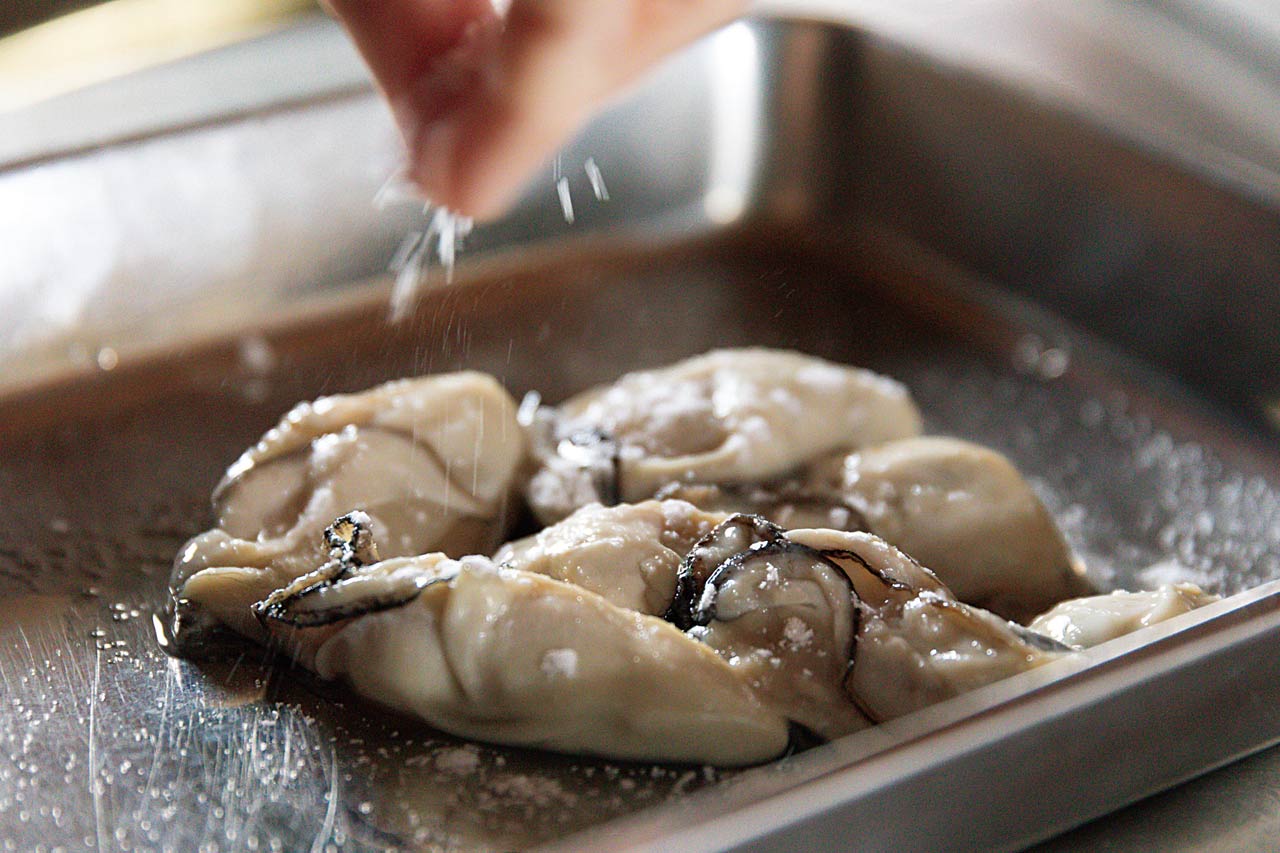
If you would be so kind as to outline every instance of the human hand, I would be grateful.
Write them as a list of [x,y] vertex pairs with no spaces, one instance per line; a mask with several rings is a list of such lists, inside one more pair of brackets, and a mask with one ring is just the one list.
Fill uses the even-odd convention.
[[326,0],[352,36],[388,100],[408,147],[409,177],[436,203],[468,216],[492,218],[508,207],[530,176],[607,99],[666,54],[738,16],[747,0],[512,0],[505,16],[494,10],[494,0]]

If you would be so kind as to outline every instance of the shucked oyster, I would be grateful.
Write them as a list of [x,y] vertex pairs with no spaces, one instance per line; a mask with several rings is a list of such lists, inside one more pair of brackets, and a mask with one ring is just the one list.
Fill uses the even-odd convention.
[[910,437],[820,459],[791,480],[747,486],[704,484],[674,484],[659,493],[664,497],[681,498],[709,511],[758,513],[788,528],[811,527],[869,531],[892,543],[935,572],[958,599],[1021,622],[1059,601],[1091,592],[1054,521],[1027,482],[1004,456],[993,450],[962,440],[944,437]]
[[492,550],[507,532],[512,494],[525,456],[524,436],[515,418],[515,401],[488,375],[467,372],[391,382],[362,393],[327,397],[297,406],[233,464],[213,494],[218,526],[194,538],[179,552],[171,584],[176,597],[244,635],[262,640],[262,632],[247,606],[314,569],[328,559],[323,532],[335,517],[356,509],[364,512],[385,557],[440,551],[458,555]]
[[1196,583],[1165,584],[1155,590],[1138,592],[1116,591],[1108,594],[1063,601],[1031,621],[1029,628],[1074,648],[1083,649],[1180,615],[1218,600],[1218,596],[1204,592]]
[[810,547],[845,570],[860,601],[856,656],[845,680],[846,691],[874,722],[897,717],[1049,662],[1070,651],[1068,647],[979,608],[958,601],[935,574],[892,545],[869,533],[816,530],[789,530],[787,539]]
[[766,703],[821,737],[829,738],[904,714],[1039,665],[1069,651],[1065,646],[956,600],[935,575],[886,542],[870,534],[816,529],[785,532],[760,517],[736,515],[720,525],[691,551],[684,564],[672,616],[678,624],[691,625],[688,632],[718,650]]
[[841,568],[811,549],[788,540],[781,529],[758,517],[735,515],[693,548],[682,566],[680,590],[669,614],[676,624],[688,626],[688,633],[717,650],[764,701],[819,738],[828,739],[866,727],[870,723],[845,691],[844,679],[855,654],[858,604],[852,584]]
[[948,437],[916,437],[861,450],[813,469],[809,483],[814,491],[833,493],[860,512],[869,531],[888,541],[936,573],[958,599],[1021,622],[1059,601],[1092,592],[1051,515],[1016,468],[999,452],[970,442]]
[[594,504],[581,508],[562,521],[528,538],[504,545],[493,557],[495,563],[573,583],[603,596],[614,605],[653,615],[665,614],[675,593],[678,569],[688,550],[726,516],[722,513],[706,513],[683,501],[667,500],[604,507]]
[[918,434],[920,417],[903,385],[874,373],[791,352],[762,349],[717,350],[662,369],[628,374],[613,384],[583,392],[553,410],[543,410],[534,425],[534,449],[540,468],[530,483],[528,495],[535,512],[545,523],[553,522],[592,502],[607,504],[645,500],[671,482],[751,483],[777,478],[822,455]]
[[588,590],[538,574],[497,566],[483,556],[452,560],[439,553],[361,565],[361,519],[340,519],[329,532],[335,555],[329,563],[253,608],[266,629],[297,660],[323,677],[345,679],[358,693],[459,735],[497,742],[628,759],[684,761],[731,765],[754,763],[778,756],[789,742],[786,718],[763,704],[716,653],[661,619],[617,607]]
[[[874,533],[880,533],[933,567],[965,597],[1020,616],[1079,589],[1064,543],[1036,497],[1003,457],[961,441],[915,438],[920,419],[902,387],[872,374],[789,353],[744,350],[718,352],[582,394],[534,424],[541,468],[529,493],[541,515],[566,520],[485,558],[507,530],[508,502],[526,454],[513,402],[490,378],[468,373],[403,382],[298,407],[231,468],[213,496],[220,526],[188,542],[174,566],[174,597],[249,637],[274,644],[323,677],[345,679],[361,694],[465,737],[621,758],[745,765],[778,756],[796,729],[827,739],[910,712],[1070,653],[1067,645],[960,601],[937,575]],[[1118,599],[1052,611],[1035,624],[1074,646],[1202,601],[1187,590],[1139,604]],[[762,517],[725,513],[745,505],[767,512],[791,532]],[[1092,625],[1097,612],[1110,617],[1104,630]]]

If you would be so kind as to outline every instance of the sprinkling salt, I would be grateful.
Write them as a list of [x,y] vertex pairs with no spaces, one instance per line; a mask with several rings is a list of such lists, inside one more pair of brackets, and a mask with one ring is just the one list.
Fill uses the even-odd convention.
[[583,166],[596,199],[602,201],[609,201],[609,194],[602,173],[594,158],[588,157]]
[[396,275],[390,300],[389,321],[395,324],[407,316],[426,277],[433,255],[445,272],[446,282],[452,282],[456,258],[464,239],[473,229],[473,220],[442,207],[434,207],[429,203],[423,207],[423,214],[428,217],[428,224],[423,230],[409,235],[392,258],[390,268]]
[[567,177],[561,177],[556,180],[556,190],[561,206],[564,218],[567,223],[572,224],[575,218],[571,194]]

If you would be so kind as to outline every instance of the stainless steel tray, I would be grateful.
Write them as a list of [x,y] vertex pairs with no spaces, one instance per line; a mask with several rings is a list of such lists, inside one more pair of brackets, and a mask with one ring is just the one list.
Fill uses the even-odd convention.
[[[510,219],[476,234],[450,285],[437,269],[409,319],[387,325],[388,264],[401,235],[421,222],[412,206],[376,211],[368,204],[394,158],[393,136],[372,95],[346,96],[0,173],[0,204],[32,204],[32,232],[90,221],[114,239],[16,256],[59,258],[71,323],[16,303],[0,408],[0,603],[0,836],[15,849],[506,849],[551,843],[594,849],[816,849],[855,842],[860,849],[1018,848],[1280,740],[1280,479],[1274,433],[1279,392],[1280,221],[1275,200],[1221,172],[1207,173],[1158,140],[1132,139],[844,27],[767,20],[732,27],[672,62],[563,154],[559,167],[579,201],[570,227],[547,175]],[[1033,479],[1100,585],[1131,586],[1176,573],[1232,596],[1215,606],[873,730],[748,772],[630,765],[466,744],[391,715],[245,647],[200,665],[164,655],[152,624],[175,548],[208,523],[207,494],[225,466],[293,401],[410,373],[472,367],[496,373],[517,395],[534,387],[553,400],[622,371],[745,342],[791,347],[888,372],[912,386],[930,427],[1001,448]],[[595,201],[579,168],[588,156],[602,168],[611,201]],[[88,182],[105,190],[64,198],[58,191]]]

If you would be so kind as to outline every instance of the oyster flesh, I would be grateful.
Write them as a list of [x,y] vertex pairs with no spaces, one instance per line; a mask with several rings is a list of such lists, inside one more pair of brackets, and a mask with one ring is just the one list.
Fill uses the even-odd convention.
[[721,513],[705,513],[687,502],[674,500],[652,501],[606,507],[594,503],[576,511],[565,519],[532,536],[505,545],[493,556],[494,563],[572,583],[599,594],[615,605],[651,615],[663,615],[670,606],[675,593],[678,569],[688,550],[726,516]]
[[543,575],[497,566],[484,557],[448,558],[439,553],[356,566],[347,550],[345,566],[275,595],[254,607],[258,615],[294,658],[325,678],[344,678],[358,693],[457,735],[497,742],[626,759],[702,762],[729,766],[754,763],[778,756],[790,739],[787,719],[762,703],[719,656],[665,621],[616,606],[588,590]]
[[982,609],[958,601],[935,574],[886,541],[868,533],[813,529],[788,531],[788,540],[805,545],[842,568],[849,578],[859,601],[855,655],[845,679],[845,690],[863,713],[876,722],[897,717],[1049,662],[1072,650],[1060,643]]
[[1218,596],[1205,592],[1196,584],[1183,582],[1163,585],[1155,590],[1138,592],[1116,591],[1106,594],[1063,601],[1030,622],[1031,629],[1073,648],[1088,648],[1147,626],[1161,622],[1219,600]]
[[833,493],[860,512],[869,531],[890,542],[937,574],[957,598],[1021,623],[1060,600],[1093,592],[1051,515],[1013,464],[999,452],[955,437],[913,437],[867,448],[815,467],[809,481],[812,491]]
[[684,499],[708,511],[757,513],[787,528],[809,527],[871,532],[897,546],[937,574],[957,598],[1021,623],[1060,600],[1093,592],[1049,512],[1009,460],[992,449],[956,438],[924,436],[901,439],[818,459],[796,478],[751,486],[687,483],[675,483],[660,491],[662,497]]
[[831,738],[913,711],[1042,664],[1071,651],[1063,645],[956,599],[934,574],[885,541],[869,533],[814,529],[786,531],[759,517],[737,515],[726,520],[693,549],[684,562],[672,615],[676,624],[692,624],[687,632],[716,649],[766,703],[820,738]]
[[188,541],[176,558],[171,586],[182,621],[199,611],[251,639],[266,639],[247,606],[328,562],[330,545],[322,534],[335,517],[353,510],[364,512],[384,558],[440,551],[457,555],[491,551],[507,533],[525,452],[525,438],[515,418],[515,402],[491,376],[466,372],[390,382],[359,394],[330,396],[297,406],[231,466],[212,496],[218,526]]
[[613,384],[583,392],[553,409],[540,409],[532,426],[534,453],[539,466],[528,487],[529,502],[541,521],[551,523],[588,503],[634,502],[650,498],[671,482],[752,483],[780,477],[823,455],[920,433],[920,416],[904,386],[883,376],[792,352],[753,348],[713,351],[662,369],[629,373]]

